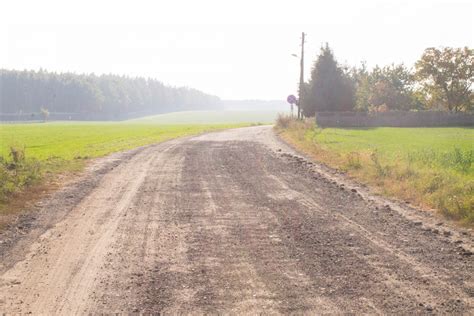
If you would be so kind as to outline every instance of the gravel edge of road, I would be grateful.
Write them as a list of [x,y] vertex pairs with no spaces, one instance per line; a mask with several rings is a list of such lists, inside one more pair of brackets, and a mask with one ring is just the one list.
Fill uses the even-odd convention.
[[[472,228],[466,228],[460,227],[437,214],[435,210],[424,210],[421,208],[404,202],[404,201],[391,197],[384,196],[377,192],[373,188],[348,177],[346,173],[315,160],[308,154],[286,141],[273,129],[274,137],[285,146],[286,151],[291,153],[294,159],[299,160],[303,163],[312,162],[311,170],[326,178],[335,185],[350,191],[366,201],[376,203],[382,208],[392,209],[424,230],[430,231],[435,234],[443,235],[454,243],[460,244],[460,250],[469,253],[474,253],[474,232]],[[281,153],[285,154],[281,149],[277,149],[277,152]]]
[[0,273],[2,273],[10,268],[17,262],[23,259],[24,251],[15,251],[26,246],[34,241],[63,218],[85,197],[98,185],[107,172],[113,169],[125,160],[129,159],[142,151],[149,146],[153,145],[139,147],[131,150],[115,153],[102,157],[91,160],[84,170],[67,181],[55,191],[43,197],[33,205],[24,209],[9,223],[0,232]]
[[[199,134],[180,137],[142,146],[127,150],[113,153],[105,156],[91,159],[83,170],[63,182],[65,183],[52,192],[42,197],[31,206],[24,209],[0,230],[0,273],[4,272],[13,266],[16,262],[21,261],[24,257],[26,251],[18,251],[35,241],[44,233],[51,228],[62,219],[85,197],[97,187],[101,180],[108,172],[116,167],[126,160],[130,159],[141,152],[149,148],[178,140],[180,141],[209,134],[222,132],[222,130],[204,132]],[[58,203],[58,199],[64,201],[63,203]],[[248,127],[238,127],[234,129],[247,128]],[[62,204],[62,208],[57,206]]]

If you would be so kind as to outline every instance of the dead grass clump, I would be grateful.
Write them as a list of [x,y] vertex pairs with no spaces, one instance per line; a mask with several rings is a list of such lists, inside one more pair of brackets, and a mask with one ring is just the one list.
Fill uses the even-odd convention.
[[290,124],[296,120],[293,116],[285,114],[281,114],[280,112],[277,117],[275,127],[281,129],[286,129],[290,127]]
[[10,149],[9,159],[6,159],[2,156],[0,156],[0,203],[5,202],[8,197],[22,188],[31,184],[41,178],[41,169],[40,162],[34,159],[26,159],[24,148],[14,147],[13,145]]
[[354,169],[356,170],[362,168],[362,165],[360,155],[358,152],[349,152],[351,153],[347,154],[346,159],[347,161],[345,165],[346,169]]

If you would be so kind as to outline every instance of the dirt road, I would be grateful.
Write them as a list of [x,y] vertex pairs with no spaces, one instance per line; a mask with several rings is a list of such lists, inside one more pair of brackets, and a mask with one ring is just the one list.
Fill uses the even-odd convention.
[[37,210],[22,217],[0,236],[0,311],[12,313],[73,314],[94,312],[173,312],[288,313],[295,312],[328,313],[474,313],[474,266],[472,232],[453,228],[425,213],[373,196],[365,188],[357,187],[343,176],[308,161],[277,140],[270,127],[253,127],[176,140],[107,157],[96,162],[81,178],[38,205]]

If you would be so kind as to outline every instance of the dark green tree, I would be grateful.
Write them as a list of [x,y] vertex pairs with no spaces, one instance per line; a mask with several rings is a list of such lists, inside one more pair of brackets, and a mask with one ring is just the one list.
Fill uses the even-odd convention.
[[352,111],[355,105],[354,88],[353,82],[348,74],[347,70],[340,67],[335,59],[332,51],[327,44],[321,48],[320,54],[314,64],[311,74],[311,78],[309,82],[307,91],[303,100],[303,112],[304,116],[314,116],[316,112],[331,111]]

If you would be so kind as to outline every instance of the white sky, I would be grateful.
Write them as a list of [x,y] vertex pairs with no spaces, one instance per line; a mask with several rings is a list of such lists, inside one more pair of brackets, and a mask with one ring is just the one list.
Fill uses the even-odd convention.
[[0,0],[0,68],[15,69],[45,69],[55,71],[63,71],[125,74],[156,78],[168,84],[193,87],[226,99],[286,99],[287,94],[296,93],[299,67],[298,60],[290,55],[299,52],[300,31],[307,32],[306,57],[306,78],[322,42],[329,42],[340,62],[355,65],[365,60],[369,66],[403,62],[411,67],[427,46],[474,46],[474,1],[439,0],[383,1],[361,0],[354,1],[328,0],[320,1],[276,0],[272,1],[242,0],[226,1],[222,0],[116,1],[85,0],[77,1],[53,0],[30,1],[18,0]]

